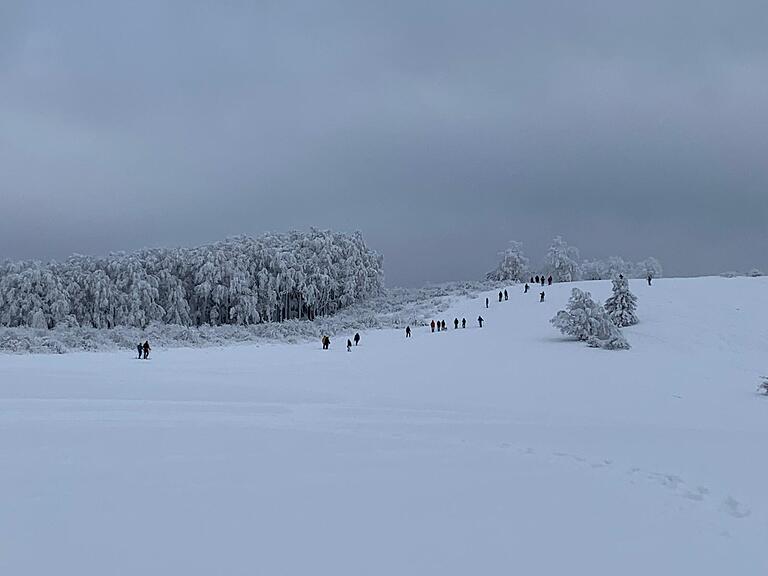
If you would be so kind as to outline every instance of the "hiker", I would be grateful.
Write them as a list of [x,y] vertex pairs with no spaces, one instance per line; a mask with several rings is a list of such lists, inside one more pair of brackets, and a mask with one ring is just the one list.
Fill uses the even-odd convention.
[[535,283],[538,284],[539,284],[540,280],[539,282],[539,276],[537,276],[539,275],[535,276]]
[[489,299],[487,298],[486,297],[485,302],[486,308],[490,307],[489,306]]
[[348,339],[347,342],[347,351],[350,352],[351,352],[352,347],[352,343],[351,340]]
[[432,320],[431,325],[430,323],[432,333],[436,332],[435,331],[435,322],[436,321]]
[[354,336],[354,340],[355,346],[358,346],[359,342],[361,338],[359,333],[356,333]]
[[444,320],[442,322],[442,330],[445,331],[446,329],[446,324]]
[[411,337],[411,330],[410,326],[407,326],[405,330],[406,339]]
[[551,275],[547,278],[547,282],[550,287],[552,284],[553,279]]
[[524,293],[527,293],[529,291],[530,287],[528,283],[526,283],[524,287]]
[[440,332],[441,330],[441,323],[438,319],[437,324],[437,331]]
[[504,300],[507,301],[508,299],[508,293],[506,289],[504,289]]
[[533,284],[534,282],[534,277],[531,277],[530,279],[530,283]]
[[499,299],[499,302],[501,302],[503,297],[503,293],[500,291],[498,295]]
[[459,321],[458,318],[455,318],[454,321],[454,325],[455,329],[459,329],[458,328]]
[[652,276],[649,274],[647,277],[648,286],[651,286],[652,284]]
[[143,347],[141,343],[139,342],[137,345],[138,355],[138,359],[141,359],[143,354]]
[[482,328],[484,319],[483,321],[483,319],[482,316],[478,316],[478,319],[479,327]]
[[147,360],[149,353],[151,349],[149,344],[147,340],[143,345],[143,358]]
[[546,280],[544,276],[542,276],[540,281],[542,288],[545,284],[545,282]]
[[330,342],[330,338],[326,335],[322,337],[322,343],[324,351],[329,349]]
[[466,328],[466,319],[464,318],[462,318],[462,328]]
[[540,293],[540,302],[544,302],[545,294],[545,292],[543,291],[541,292]]

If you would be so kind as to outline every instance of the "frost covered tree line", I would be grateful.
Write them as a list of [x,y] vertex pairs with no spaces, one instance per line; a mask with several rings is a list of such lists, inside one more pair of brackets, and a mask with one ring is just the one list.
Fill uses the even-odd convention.
[[63,262],[7,262],[0,265],[0,325],[8,327],[28,326],[33,328],[76,327],[111,328],[119,326],[145,327],[152,323],[192,326],[245,325],[294,319],[311,319],[327,315],[381,293],[383,286],[382,257],[367,247],[360,233],[346,234],[314,229],[305,233],[266,234],[256,238],[241,236],[194,248],[148,249],[129,254],[117,253],[104,258],[76,255]]
[[620,257],[611,257],[604,260],[582,260],[578,249],[568,244],[558,235],[552,241],[540,266],[534,269],[530,266],[530,260],[525,256],[521,242],[512,241],[507,249],[501,253],[501,260],[495,269],[487,274],[487,280],[524,282],[534,275],[552,276],[554,282],[568,282],[582,280],[591,280],[612,279],[621,274],[628,278],[660,278],[663,272],[660,262],[652,256],[639,262],[628,262]]
[[445,283],[417,288],[387,288],[378,295],[344,308],[330,316],[318,316],[311,322],[295,318],[280,322],[265,322],[247,325],[218,325],[186,326],[153,322],[145,327],[120,326],[110,329],[102,329],[86,326],[67,327],[64,323],[49,330],[26,327],[0,327],[0,351],[15,353],[66,353],[72,351],[98,351],[134,349],[137,342],[150,341],[153,348],[218,346],[247,342],[289,342],[316,341],[328,334],[334,341],[342,333],[346,339],[350,333],[363,330],[389,328],[400,330],[408,326],[426,326],[432,318],[452,308],[457,301],[476,297],[490,287],[488,282],[467,281]]

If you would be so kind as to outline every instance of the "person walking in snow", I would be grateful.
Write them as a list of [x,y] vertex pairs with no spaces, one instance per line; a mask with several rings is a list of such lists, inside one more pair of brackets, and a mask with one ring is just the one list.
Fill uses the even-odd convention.
[[489,299],[487,298],[486,297],[485,302],[486,308],[489,308]]
[[483,320],[482,316],[478,316],[478,319],[479,327],[482,328],[484,319]]
[[322,343],[324,351],[329,349],[330,342],[330,338],[326,335],[325,334],[322,338]]
[[446,325],[445,320],[442,320],[442,330],[445,331],[446,329]]
[[544,302],[545,294],[545,292],[543,291],[541,292],[540,293],[540,302]]
[[147,360],[149,353],[151,349],[149,344],[147,340],[143,345],[143,358]]
[[361,338],[359,333],[356,333],[354,336],[354,340],[355,346],[358,346],[359,342]]
[[466,328],[466,319],[464,318],[462,318],[462,327],[463,329]]
[[410,326],[407,326],[405,330],[406,339],[411,337],[411,330]]
[[547,278],[547,283],[550,287],[552,284],[553,279],[551,275]]
[[459,329],[458,328],[459,321],[458,318],[455,318],[454,321],[454,325],[455,329]]
[[501,302],[503,297],[503,293],[500,291],[498,295],[499,301],[500,302]]
[[647,277],[648,286],[651,286],[652,284],[652,276],[649,274]]
[[534,282],[534,277],[531,277],[530,280],[530,284],[533,284]]
[[435,331],[435,322],[436,321],[432,320],[430,325],[431,327],[431,332],[434,333]]
[[538,274],[535,278],[535,283],[538,284],[539,284],[539,278]]
[[139,342],[137,345],[138,355],[138,359],[141,359],[143,354],[143,347],[141,343]]
[[530,287],[528,283],[526,283],[524,287],[524,293],[527,293],[529,291]]
[[437,323],[437,331],[440,332],[441,330],[441,321],[438,320]]
[[351,352],[352,347],[352,343],[351,340],[348,339],[347,342],[347,351],[350,352]]
[[541,285],[542,287],[545,286],[546,279],[543,275],[540,280]]
[[508,293],[506,289],[504,289],[504,300],[507,301],[508,299]]

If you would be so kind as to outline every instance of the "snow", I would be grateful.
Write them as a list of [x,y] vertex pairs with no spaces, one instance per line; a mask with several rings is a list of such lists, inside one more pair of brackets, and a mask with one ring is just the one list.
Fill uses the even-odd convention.
[[[573,286],[588,290],[601,302],[612,292],[609,280],[546,286],[546,302],[512,285],[509,301],[497,303],[493,292],[459,300],[442,316],[451,328],[439,335],[419,326],[408,341],[401,330],[363,331],[361,345],[348,354],[341,336],[332,339],[331,351],[322,352],[320,342],[156,350],[149,361],[134,360],[135,351],[56,355],[0,355],[0,493],[4,495],[0,525],[0,574],[154,575],[267,574],[622,574],[765,575],[768,565],[764,545],[768,531],[768,466],[764,457],[768,400],[754,391],[766,369],[768,278],[701,278],[630,282],[638,301],[639,324],[622,330],[633,348],[622,352],[592,349],[560,335],[548,322],[566,304]],[[468,329],[451,327],[455,317],[467,317]],[[483,329],[476,328],[478,312],[486,319]]]

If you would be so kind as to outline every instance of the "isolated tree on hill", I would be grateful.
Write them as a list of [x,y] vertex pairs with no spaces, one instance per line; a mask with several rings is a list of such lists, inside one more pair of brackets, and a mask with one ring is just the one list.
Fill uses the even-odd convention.
[[579,263],[580,257],[579,250],[573,246],[569,246],[560,236],[556,236],[553,240],[548,250],[544,263],[544,269],[547,275],[552,275],[554,282],[566,282],[575,281],[581,279],[581,271]]
[[502,258],[495,270],[489,272],[486,276],[488,280],[501,281],[513,281],[517,282],[525,280],[529,273],[529,260],[524,254],[522,248],[522,242],[510,241],[510,246],[501,253]]
[[635,295],[630,292],[628,279],[622,276],[613,279],[613,295],[607,299],[604,308],[611,320],[619,327],[624,327],[636,324],[638,321],[635,311],[637,306],[637,299]]
[[627,349],[631,347],[601,305],[592,300],[590,293],[574,288],[566,310],[561,310],[550,322],[565,334],[575,337],[579,340],[584,341],[591,347],[598,347],[606,349]]

